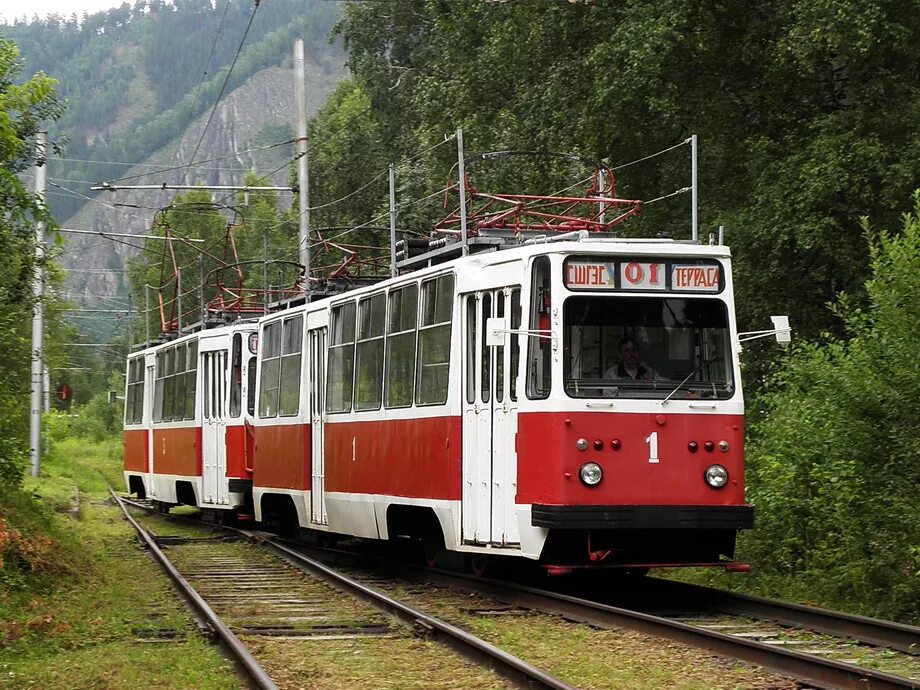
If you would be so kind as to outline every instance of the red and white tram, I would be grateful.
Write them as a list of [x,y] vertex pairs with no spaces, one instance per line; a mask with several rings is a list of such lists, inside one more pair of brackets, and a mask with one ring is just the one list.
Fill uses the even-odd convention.
[[257,324],[253,322],[226,326],[189,335],[133,353],[128,357],[126,383],[124,439],[124,476],[129,491],[164,506],[181,503],[219,510],[230,510],[250,505],[252,477],[252,440],[250,423],[254,414]]
[[[303,528],[376,539],[407,535],[424,539],[429,547],[482,555],[506,555],[537,559],[556,571],[591,565],[631,567],[694,563],[732,566],[736,530],[753,526],[753,508],[744,502],[743,409],[728,248],[659,240],[589,239],[528,245],[471,255],[261,319],[252,498],[257,519],[294,520]],[[623,343],[641,352],[636,379],[623,370]]]
[[744,413],[729,249],[721,244],[617,238],[608,229],[638,211],[642,203],[616,198],[609,168],[584,198],[469,194],[480,201],[474,233],[468,237],[465,214],[447,216],[435,229],[462,241],[420,241],[426,253],[392,261],[404,274],[262,316],[257,323],[240,323],[181,337],[131,355],[128,360],[125,429],[125,478],[130,491],[167,505],[185,503],[211,510],[252,512],[257,520],[325,533],[373,539],[417,538],[432,558],[442,549],[471,555],[474,561],[497,555],[535,560],[552,572],[601,567],[635,568],[696,564],[745,569],[732,560],[737,532],[754,524],[744,493]]

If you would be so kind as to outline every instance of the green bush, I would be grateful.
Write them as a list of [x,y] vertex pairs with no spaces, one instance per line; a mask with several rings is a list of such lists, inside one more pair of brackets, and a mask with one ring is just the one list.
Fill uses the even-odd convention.
[[868,232],[873,272],[865,287],[870,300],[867,309],[860,309],[844,296],[833,308],[846,325],[848,338],[800,346],[791,352],[764,401],[766,414],[752,425],[749,452],[749,496],[757,509],[757,529],[743,540],[746,553],[767,574],[793,577],[826,603],[846,606],[869,614],[911,620],[920,619],[920,501],[916,500],[920,477],[920,405],[920,358],[916,349],[920,338],[920,195],[913,213],[905,216],[902,234]]

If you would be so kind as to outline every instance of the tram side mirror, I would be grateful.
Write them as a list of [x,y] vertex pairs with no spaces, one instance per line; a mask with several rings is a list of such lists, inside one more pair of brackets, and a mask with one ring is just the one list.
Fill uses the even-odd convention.
[[486,320],[486,346],[501,346],[505,345],[506,336],[509,330],[509,324],[507,319],[502,317],[491,317]]
[[774,327],[777,343],[784,345],[788,345],[791,341],[791,331],[788,315],[782,315],[780,316],[772,316],[770,317]]
[[738,334],[738,343],[774,335],[778,344],[787,345],[791,342],[791,329],[787,315],[780,316],[771,316],[774,328],[769,330],[745,332]]

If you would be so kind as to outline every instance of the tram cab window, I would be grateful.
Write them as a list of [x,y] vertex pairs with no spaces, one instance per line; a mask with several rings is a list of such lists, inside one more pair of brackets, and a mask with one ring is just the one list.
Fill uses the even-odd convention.
[[[531,399],[542,399],[549,396],[552,385],[552,338],[548,335],[529,338],[528,358],[527,397]],[[551,278],[549,257],[544,256],[536,257],[533,263],[530,304],[530,330],[550,331],[551,326],[550,314],[551,304]]]
[[231,370],[229,412],[231,418],[238,418],[242,410],[242,336],[239,332],[233,335],[231,350]]
[[734,392],[727,306],[721,300],[705,298],[580,296],[567,299],[564,308],[564,363],[566,392],[570,397],[683,398],[730,398]]
[[250,417],[255,416],[256,392],[256,383],[257,367],[256,363],[257,357],[251,356],[248,361],[247,370],[247,412]]
[[190,340],[187,346],[187,365],[185,374],[186,386],[185,384],[184,418],[190,420],[195,418],[195,410],[197,386],[198,340]]
[[260,350],[261,360],[259,368],[260,378],[259,415],[262,418],[276,417],[278,412],[281,341],[281,321],[277,320],[265,325],[260,341]]
[[144,402],[144,358],[141,356],[128,360],[127,387],[125,399],[125,424],[139,424],[143,422]]
[[299,315],[292,318],[285,319],[283,323],[279,390],[280,388],[279,416],[295,416],[299,410],[301,370],[303,342],[303,316]]

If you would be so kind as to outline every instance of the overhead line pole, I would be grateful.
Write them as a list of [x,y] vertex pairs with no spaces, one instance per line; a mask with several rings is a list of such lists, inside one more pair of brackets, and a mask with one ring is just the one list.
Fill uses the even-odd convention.
[[295,91],[298,167],[299,209],[299,226],[298,230],[299,252],[299,261],[304,266],[305,278],[305,291],[308,301],[311,289],[310,273],[310,256],[309,235],[310,229],[309,180],[307,128],[305,69],[303,39],[297,39],[294,45]]
[[391,277],[396,277],[398,273],[396,263],[396,220],[395,185],[395,167],[393,163],[389,163],[389,210],[390,232],[390,251]]
[[[41,454],[41,422],[44,381],[43,342],[44,298],[44,268],[45,221],[39,219],[35,232],[35,267],[33,291],[34,301],[32,327],[31,392],[30,409],[30,436],[31,476],[36,477],[40,476]],[[39,202],[43,205],[46,191],[47,133],[42,131],[37,133],[36,143],[35,191]]]
[[692,197],[691,202],[691,213],[692,239],[694,242],[698,241],[698,156],[697,135],[693,134],[691,138],[691,193]]

